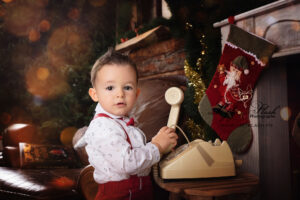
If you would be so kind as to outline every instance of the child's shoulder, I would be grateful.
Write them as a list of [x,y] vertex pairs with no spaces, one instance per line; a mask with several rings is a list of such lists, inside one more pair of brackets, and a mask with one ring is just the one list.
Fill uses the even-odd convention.
[[123,130],[121,123],[116,119],[105,117],[98,117],[96,118],[95,118],[90,122],[89,129],[93,129],[98,128],[96,129],[102,128],[119,129],[117,130],[121,129]]
[[[104,117],[100,117],[92,120],[86,131],[85,135],[87,138],[100,137],[107,137],[108,133],[111,136],[116,135],[120,135],[121,132],[122,134],[124,130],[121,124],[116,121],[116,119],[108,118]],[[122,137],[124,137],[123,133],[122,135],[121,133]]]
[[91,126],[95,125],[99,126],[106,125],[115,125],[116,123],[114,119],[106,117],[97,117],[93,119],[92,119],[90,123],[90,126],[93,125]]

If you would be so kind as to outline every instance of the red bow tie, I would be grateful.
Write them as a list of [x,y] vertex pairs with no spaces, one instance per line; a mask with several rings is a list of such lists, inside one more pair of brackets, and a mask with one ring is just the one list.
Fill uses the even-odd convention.
[[133,118],[129,118],[131,119],[125,124],[128,126],[134,126],[134,119]]

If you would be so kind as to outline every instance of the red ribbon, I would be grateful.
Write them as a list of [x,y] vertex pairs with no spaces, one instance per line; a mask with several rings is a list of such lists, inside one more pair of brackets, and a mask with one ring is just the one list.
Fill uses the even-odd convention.
[[131,119],[125,124],[128,126],[134,126],[134,119],[133,118],[129,118]]
[[235,19],[234,16],[229,16],[228,19],[228,23],[230,24],[234,24],[235,23]]

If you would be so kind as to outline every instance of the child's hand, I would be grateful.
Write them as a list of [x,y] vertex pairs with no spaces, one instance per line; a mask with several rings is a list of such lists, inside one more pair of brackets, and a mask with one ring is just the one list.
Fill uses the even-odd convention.
[[173,128],[170,128],[166,126],[163,126],[156,135],[152,138],[151,142],[156,145],[159,149],[160,153],[163,154],[170,146],[173,148],[177,145],[177,141],[178,137]]

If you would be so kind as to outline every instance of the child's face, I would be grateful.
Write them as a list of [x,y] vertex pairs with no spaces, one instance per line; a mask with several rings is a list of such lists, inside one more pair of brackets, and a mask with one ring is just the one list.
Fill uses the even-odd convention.
[[137,87],[136,72],[131,66],[127,65],[123,66],[119,66],[115,64],[111,64],[105,65],[97,72],[95,83],[95,88],[90,88],[89,93],[91,97],[95,102],[99,102],[104,109],[106,111],[114,115],[121,116],[127,115],[134,105],[138,96]]

